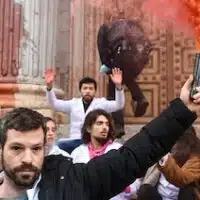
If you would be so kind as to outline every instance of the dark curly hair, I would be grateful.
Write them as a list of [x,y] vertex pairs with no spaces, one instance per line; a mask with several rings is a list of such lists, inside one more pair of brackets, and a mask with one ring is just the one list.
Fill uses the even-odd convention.
[[91,141],[91,137],[89,132],[87,131],[96,121],[99,116],[102,115],[107,118],[107,119],[109,123],[109,128],[108,139],[114,140],[116,135],[116,134],[112,117],[109,113],[102,109],[97,109],[88,113],[85,119],[83,126],[81,130],[83,143],[87,144]]

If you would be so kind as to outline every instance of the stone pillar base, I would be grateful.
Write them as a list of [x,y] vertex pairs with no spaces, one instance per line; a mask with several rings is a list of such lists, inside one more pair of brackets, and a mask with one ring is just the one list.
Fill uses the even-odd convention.
[[[49,116],[54,117],[54,113],[55,113],[48,105],[46,97],[46,86],[29,84],[7,83],[1,83],[0,86],[0,116],[2,116],[7,112],[12,109],[18,107],[27,107],[36,110],[46,116]],[[62,98],[64,97],[64,92],[60,89],[54,89],[55,92],[57,97]]]

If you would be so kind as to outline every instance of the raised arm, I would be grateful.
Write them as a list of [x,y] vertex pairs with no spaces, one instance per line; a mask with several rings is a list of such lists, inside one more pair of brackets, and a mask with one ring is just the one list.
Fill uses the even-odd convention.
[[57,111],[59,111],[69,113],[71,108],[71,104],[72,104],[71,100],[65,101],[66,100],[61,100],[57,99],[57,98],[52,88],[53,88],[53,84],[55,80],[56,73],[54,69],[48,69],[45,71],[45,75],[46,89],[46,94],[48,102],[51,107]]
[[110,76],[111,79],[115,85],[115,100],[105,100],[102,105],[106,111],[111,112],[115,112],[115,111],[123,109],[125,104],[125,99],[124,90],[122,86],[122,72],[119,68],[116,68],[112,69],[112,74]]
[[49,91],[47,90],[46,92],[47,100],[49,104],[54,110],[64,112],[69,114],[71,110],[72,100],[63,100],[57,99],[57,98],[53,90]]

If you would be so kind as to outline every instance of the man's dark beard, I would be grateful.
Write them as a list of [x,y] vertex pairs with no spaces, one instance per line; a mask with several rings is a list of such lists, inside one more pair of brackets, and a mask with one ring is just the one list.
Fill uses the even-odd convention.
[[95,139],[98,143],[102,145],[102,146],[108,142],[108,138],[95,137]]
[[[3,162],[2,163],[5,174],[18,186],[22,187],[27,188],[27,189],[32,187],[35,182],[38,178],[40,173],[40,170],[36,167],[32,165],[25,164],[20,166],[13,169],[8,169],[6,168],[4,159],[2,159]],[[34,172],[34,176],[32,178],[29,182],[23,181],[23,178],[25,181],[26,177],[25,177],[26,175],[21,179],[16,175],[17,173],[27,169]],[[29,177],[27,177],[27,178],[31,178]]]
[[[86,99],[83,95],[83,102],[87,104],[90,104],[92,102],[93,98],[94,97],[89,96],[92,97],[90,99]],[[88,96],[90,95],[86,95]]]

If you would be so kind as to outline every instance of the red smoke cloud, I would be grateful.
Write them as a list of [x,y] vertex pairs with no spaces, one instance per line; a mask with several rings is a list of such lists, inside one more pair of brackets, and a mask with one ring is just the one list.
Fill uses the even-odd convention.
[[169,27],[173,27],[174,30],[181,32],[183,32],[185,36],[190,36],[194,37],[198,44],[199,42],[200,44],[200,0],[146,0],[143,6],[143,9],[151,13],[155,16],[161,21],[161,20]]

